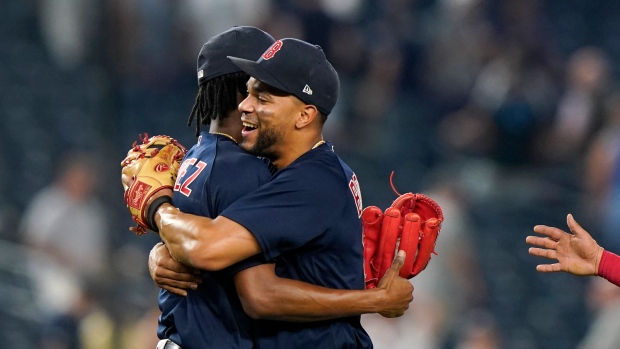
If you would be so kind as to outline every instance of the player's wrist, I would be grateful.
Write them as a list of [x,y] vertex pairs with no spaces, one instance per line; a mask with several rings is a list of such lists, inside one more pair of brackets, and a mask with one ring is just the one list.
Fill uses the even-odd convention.
[[389,295],[386,288],[375,288],[366,290],[367,294],[368,293],[366,298],[369,302],[371,307],[371,313],[380,313],[389,309],[388,305],[390,301]]
[[[176,210],[176,208],[170,203],[165,202],[160,205],[159,206],[155,212],[153,218],[154,223],[157,228],[159,233],[163,225],[162,220],[163,220],[162,216],[165,215],[167,209],[171,208]],[[174,257],[172,258],[176,260]]]
[[604,251],[604,248],[600,246],[598,246],[598,249],[595,260],[595,269],[594,271],[597,276],[599,275],[599,271],[600,265]]
[[157,223],[160,219],[156,219],[156,215],[158,211],[163,205],[172,203],[172,197],[165,195],[161,195],[156,198],[149,204],[146,218],[149,228],[155,232],[159,233],[159,228]]

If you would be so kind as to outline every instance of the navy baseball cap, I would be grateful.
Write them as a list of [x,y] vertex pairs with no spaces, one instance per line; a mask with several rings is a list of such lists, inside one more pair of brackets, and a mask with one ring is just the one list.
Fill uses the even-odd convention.
[[290,38],[286,38],[277,41],[256,60],[249,60],[242,57],[228,57],[232,62],[249,75],[273,87],[295,96],[307,104],[315,105],[320,112],[328,116],[337,102],[340,82],[337,72],[327,60],[323,51],[318,45],[313,45],[301,40]]
[[227,56],[235,56],[247,59],[255,60],[270,46],[275,42],[275,39],[267,33],[257,28],[249,26],[234,26],[228,30],[213,37],[205,43],[199,53],[197,61],[197,65],[198,85],[218,76],[241,71],[238,67],[231,63]]

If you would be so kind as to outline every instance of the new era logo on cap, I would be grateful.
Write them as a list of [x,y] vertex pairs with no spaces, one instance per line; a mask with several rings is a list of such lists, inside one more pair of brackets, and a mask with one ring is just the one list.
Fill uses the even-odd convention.
[[313,92],[310,87],[306,84],[302,92],[303,92],[309,95],[312,95]]

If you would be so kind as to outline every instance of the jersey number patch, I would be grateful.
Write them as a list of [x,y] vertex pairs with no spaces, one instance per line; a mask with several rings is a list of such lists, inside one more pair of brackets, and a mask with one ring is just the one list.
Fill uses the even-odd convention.
[[[173,190],[179,192],[187,197],[189,197],[192,191],[189,186],[199,175],[202,171],[208,165],[204,162],[199,160],[196,165],[197,158],[191,158],[185,160],[182,164],[179,170],[178,176],[174,186]],[[187,178],[181,183],[181,179],[186,175],[189,167],[194,165],[197,168],[195,172]]]

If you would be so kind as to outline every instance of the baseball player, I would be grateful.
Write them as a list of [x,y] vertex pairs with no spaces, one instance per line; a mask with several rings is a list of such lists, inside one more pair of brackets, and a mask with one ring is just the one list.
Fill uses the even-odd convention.
[[[208,40],[198,55],[198,78],[199,90],[188,124],[196,118],[196,134],[199,138],[197,143],[187,154],[174,187],[173,204],[184,212],[207,216],[215,215],[247,192],[252,191],[270,180],[271,174],[263,161],[242,151],[237,145],[241,138],[239,130],[242,126],[239,115],[233,112],[245,93],[245,83],[248,77],[226,59],[226,55],[237,54],[249,58],[256,58],[275,41],[270,35],[254,27],[234,27]],[[201,272],[200,278],[207,286],[188,292],[187,297],[180,297],[164,289],[160,291],[158,302],[161,313],[158,328],[159,346],[168,349],[178,345],[184,348],[249,348],[253,347],[251,320],[243,312],[231,280],[234,269],[213,273]],[[209,126],[209,130],[200,131],[203,121]],[[235,174],[234,183],[228,179]]]
[[[148,207],[147,211],[154,212],[153,221],[172,256],[187,265],[204,270],[223,270],[252,256],[267,261],[274,261],[277,274],[300,288],[280,288],[271,290],[283,299],[280,312],[297,312],[296,321],[321,320],[313,322],[295,322],[273,310],[269,315],[274,321],[263,320],[257,323],[257,346],[263,348],[369,348],[373,345],[361,325],[359,314],[374,311],[386,296],[385,281],[378,288],[364,291],[361,226],[362,201],[357,178],[351,169],[335,154],[331,145],[322,139],[322,126],[336,102],[339,86],[338,76],[320,48],[297,39],[283,39],[277,41],[256,61],[230,57],[232,62],[251,76],[247,84],[248,96],[239,106],[244,126],[242,148],[255,155],[268,158],[276,171],[271,181],[228,206],[214,219],[189,214],[175,208],[163,194],[171,194],[162,189],[150,202],[155,207]],[[262,276],[242,278],[243,273],[237,273],[235,277],[237,291],[246,311],[252,313],[270,312],[261,308],[254,282]],[[179,175],[179,192],[188,178],[182,166]],[[304,288],[299,281],[310,283],[318,286]],[[387,282],[405,281],[395,276]]]
[[608,280],[616,285],[620,286],[620,256],[605,250],[597,244],[590,234],[579,225],[570,213],[567,217],[567,224],[573,234],[567,233],[557,228],[541,225],[534,226],[535,232],[547,237],[529,236],[525,239],[527,243],[538,247],[529,248],[529,253],[535,256],[557,259],[559,263],[538,265],[536,269],[540,272],[555,272],[562,271],[581,276],[598,275]]
[[[396,277],[404,259],[402,255],[395,260],[394,267],[382,280],[381,289],[374,298],[359,291],[333,290],[276,276],[275,264],[266,264],[264,255],[258,255],[216,272],[200,272],[203,286],[187,291],[163,283],[158,302],[162,313],[159,319],[158,334],[161,348],[253,348],[252,333],[255,325],[243,310],[255,318],[265,317],[289,321],[313,321],[378,311],[388,317],[401,316],[411,300],[412,286],[406,280]],[[196,118],[198,142],[185,156],[173,189],[172,204],[182,212],[208,217],[215,217],[237,200],[270,180],[271,174],[263,161],[244,152],[237,144],[241,139],[241,119],[236,107],[245,94],[248,76],[227,59],[226,55],[239,55],[256,58],[274,41],[269,35],[253,27],[235,27],[207,41],[200,53],[198,61],[198,75],[200,90],[190,117],[190,123]],[[166,245],[158,244],[153,248],[149,265],[153,276],[160,270],[174,280],[176,271],[186,279],[178,278],[171,285],[178,285],[179,280],[191,282],[194,276],[191,270],[170,258]],[[310,297],[323,305],[323,309],[298,306],[306,303]],[[201,131],[200,124],[209,124],[209,132]],[[238,297],[236,289],[241,291]]]

